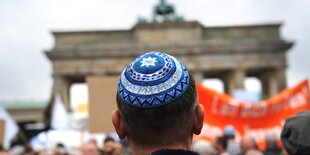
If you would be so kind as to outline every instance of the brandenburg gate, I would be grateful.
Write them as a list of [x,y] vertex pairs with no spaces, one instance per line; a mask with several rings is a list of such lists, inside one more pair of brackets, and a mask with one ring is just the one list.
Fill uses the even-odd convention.
[[118,76],[126,65],[130,62],[137,56],[145,52],[152,51],[164,51],[179,58],[193,74],[198,82],[205,78],[217,78],[223,81],[225,92],[231,94],[234,90],[244,88],[244,81],[246,77],[256,77],[261,81],[263,97],[266,98],[271,97],[286,87],[286,73],[287,63],[286,54],[293,44],[282,39],[280,33],[281,23],[254,25],[231,26],[213,27],[207,27],[196,21],[192,21],[174,20],[176,21],[150,22],[139,22],[130,29],[125,30],[97,31],[52,32],[55,39],[55,46],[50,50],[45,53],[52,62],[53,74],[53,80],[52,97],[59,93],[69,111],[69,87],[74,83],[85,82],[87,76]]

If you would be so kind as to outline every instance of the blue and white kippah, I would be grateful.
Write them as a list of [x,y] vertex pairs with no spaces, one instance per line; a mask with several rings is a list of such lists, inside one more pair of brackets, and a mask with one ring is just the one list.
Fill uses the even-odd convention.
[[189,73],[185,67],[174,57],[164,53],[158,52],[149,52],[139,57],[125,68],[121,74],[119,79],[118,88],[118,93],[123,102],[131,106],[144,109],[157,107],[160,106],[165,105],[170,103],[182,95],[186,90],[189,84]]

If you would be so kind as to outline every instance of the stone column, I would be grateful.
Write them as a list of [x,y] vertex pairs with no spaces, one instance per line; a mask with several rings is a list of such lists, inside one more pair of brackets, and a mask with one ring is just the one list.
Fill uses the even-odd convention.
[[204,78],[203,73],[201,72],[194,72],[193,75],[195,79],[195,82],[198,83],[202,83],[202,82]]
[[59,76],[55,76],[53,77],[54,81],[53,86],[53,90],[52,94],[53,100],[55,99],[56,95],[60,95],[63,103],[64,103],[65,107],[66,107],[67,111],[71,111],[69,99],[69,94],[71,82],[67,79],[65,77]]
[[224,88],[226,93],[231,94],[233,94],[234,90],[239,89],[244,89],[244,81],[246,74],[245,70],[243,69],[235,69],[237,70],[230,71],[224,74],[221,78],[223,80],[224,84]]
[[284,67],[280,67],[276,69],[277,78],[278,86],[278,92],[280,92],[286,88],[287,86],[286,72],[286,68]]
[[263,99],[268,99],[273,96],[277,94],[279,86],[278,87],[277,72],[273,69],[271,70],[267,70],[260,74],[259,78],[260,78],[262,85],[262,95]]

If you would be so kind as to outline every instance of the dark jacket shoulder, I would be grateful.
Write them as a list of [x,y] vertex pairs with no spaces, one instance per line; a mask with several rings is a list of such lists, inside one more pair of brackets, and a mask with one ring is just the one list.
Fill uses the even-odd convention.
[[189,150],[173,149],[161,149],[163,150],[159,150],[152,153],[151,155],[200,155],[196,152],[194,152]]

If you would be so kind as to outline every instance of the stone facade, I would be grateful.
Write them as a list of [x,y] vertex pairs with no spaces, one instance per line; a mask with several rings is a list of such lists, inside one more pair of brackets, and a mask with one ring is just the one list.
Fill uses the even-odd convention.
[[282,24],[273,24],[242,26],[212,27],[205,27],[198,22],[193,22],[175,22],[153,23],[138,23],[131,30],[97,31],[57,32],[53,32],[55,39],[55,45],[53,49],[45,53],[52,62],[54,82],[52,96],[57,93],[61,94],[64,102],[69,110],[69,88],[72,83],[81,82],[85,82],[86,76],[112,76],[119,75],[124,67],[134,59],[138,55],[145,52],[153,50],[158,51],[167,51],[181,60],[194,75],[199,82],[204,78],[218,78],[223,81],[226,92],[231,94],[235,89],[242,89],[244,86],[244,79],[249,76],[261,79],[264,99],[274,95],[286,87],[286,79],[285,70],[287,66],[286,57],[287,50],[294,44],[282,39],[279,31]]

